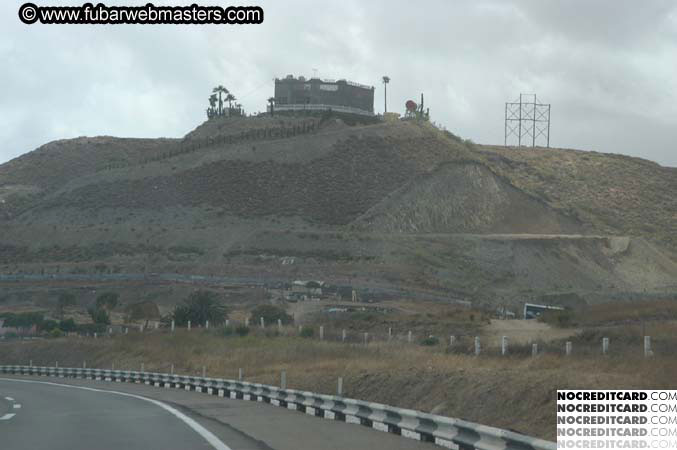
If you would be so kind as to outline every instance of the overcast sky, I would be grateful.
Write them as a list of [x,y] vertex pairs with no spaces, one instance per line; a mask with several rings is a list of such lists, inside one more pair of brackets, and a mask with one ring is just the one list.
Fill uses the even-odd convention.
[[[122,25],[117,26],[25,25],[18,20],[19,0],[2,0],[0,10],[0,164],[54,139],[102,135],[129,137],[180,137],[203,122],[211,87],[222,83],[241,101],[248,112],[264,111],[266,99],[273,94],[273,78],[290,74],[312,76],[314,68],[322,78],[343,78],[376,86],[375,109],[383,111],[382,75],[389,75],[388,110],[402,112],[407,98],[417,99],[423,91],[433,119],[456,134],[479,143],[503,144],[505,102],[516,99],[520,92],[537,93],[541,101],[552,104],[551,146],[621,153],[648,158],[664,165],[677,166],[677,3],[673,0],[521,0],[413,1],[312,0],[229,3],[222,0],[195,0],[203,5],[261,5],[266,13],[263,25],[222,26]],[[80,5],[76,2],[32,0],[39,5]],[[193,3],[180,0],[169,2],[156,0],[155,4],[176,5]],[[130,5],[147,3],[117,0],[106,4]]]

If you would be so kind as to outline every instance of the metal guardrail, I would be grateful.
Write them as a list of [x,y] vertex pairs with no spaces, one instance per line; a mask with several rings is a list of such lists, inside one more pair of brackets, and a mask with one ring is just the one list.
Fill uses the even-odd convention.
[[445,447],[463,450],[556,450],[555,443],[531,437],[514,432],[461,420],[375,403],[336,396],[318,394],[254,383],[224,379],[149,372],[71,368],[1,365],[0,374],[47,376],[149,384],[158,387],[186,389],[229,398],[264,402],[324,418],[360,424],[384,431],[437,444]]

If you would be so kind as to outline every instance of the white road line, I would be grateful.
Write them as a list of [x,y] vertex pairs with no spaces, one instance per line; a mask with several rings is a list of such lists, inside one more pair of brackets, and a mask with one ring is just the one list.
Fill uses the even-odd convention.
[[12,402],[14,401],[14,398],[10,397],[5,397],[5,400]]
[[233,450],[218,439],[215,435],[191,418],[172,407],[166,404],[156,400],[137,395],[122,392],[85,387],[49,382],[0,378],[0,381],[19,382],[23,383],[42,384],[90,391],[104,393],[112,394],[139,399],[151,403],[164,409],[182,421],[208,442],[215,450]]
[[8,420],[15,416],[16,415],[12,413],[10,414],[6,414],[0,417],[0,421],[3,421]]
[[21,408],[21,404],[15,404],[17,403],[13,404],[13,408],[15,409],[19,409]]

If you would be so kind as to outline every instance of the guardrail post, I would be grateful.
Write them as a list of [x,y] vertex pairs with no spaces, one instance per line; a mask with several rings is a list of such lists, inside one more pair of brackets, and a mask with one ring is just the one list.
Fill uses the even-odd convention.
[[277,322],[278,328],[278,332],[282,333],[282,323],[281,319],[278,319]]
[[238,380],[241,381],[243,380],[243,369],[241,368],[239,368],[238,375]]
[[226,319],[225,323],[225,327],[229,327],[229,319]]
[[654,355],[651,349],[651,337],[649,336],[644,336],[644,356],[647,357]]
[[175,320],[172,320],[171,323],[171,332],[173,333],[175,330]]
[[139,325],[139,332],[143,332],[144,330],[144,325],[143,323]]
[[249,327],[249,318],[247,318],[249,317],[245,318],[245,326],[248,327]]
[[342,396],[343,390],[343,379],[342,377],[338,377],[337,394],[338,396]]
[[58,362],[57,360],[55,363],[55,368],[58,368],[59,367]]
[[187,322],[187,330],[190,331],[191,329],[191,322],[189,319]]
[[260,327],[263,329],[265,329],[265,321],[264,317],[260,317]]
[[319,329],[319,336],[320,340],[323,340],[324,338],[324,326],[320,326]]
[[83,369],[86,369],[86,361],[83,361],[83,367],[82,365]]
[[502,336],[501,341],[501,352],[502,356],[505,356],[507,354],[508,348],[508,340],[507,336]]
[[408,332],[407,342],[410,343],[412,342],[412,332],[411,330],[409,331]]
[[141,363],[141,372],[144,372],[145,370],[144,363]]
[[480,338],[477,336],[476,335],[474,342],[474,350],[475,356],[479,356],[481,352]]
[[571,341],[567,341],[565,344],[565,354],[566,356],[570,356],[572,353],[572,343]]
[[342,342],[345,342],[347,337],[347,333],[346,329],[343,329],[342,332]]
[[455,339],[455,336],[451,335],[449,338],[449,346],[452,347],[453,347]]
[[532,346],[532,357],[536,357],[538,354],[538,345],[537,343],[533,343]]
[[125,330],[125,334],[127,335],[129,330],[126,326]]
[[109,327],[108,330],[108,334],[111,335],[112,335],[112,327]]
[[96,338],[97,340],[97,332],[94,332],[94,336],[93,334],[95,340]]
[[205,323],[205,329],[209,329],[209,320],[206,320]]
[[367,345],[368,343],[368,332],[365,332],[364,335],[364,344]]
[[605,355],[608,353],[609,349],[609,339],[608,337],[604,337],[602,340],[602,354]]
[[283,370],[281,373],[280,388],[282,389],[286,389],[287,387],[286,371]]
[[389,327],[388,330],[388,341],[391,341],[392,337],[392,327]]

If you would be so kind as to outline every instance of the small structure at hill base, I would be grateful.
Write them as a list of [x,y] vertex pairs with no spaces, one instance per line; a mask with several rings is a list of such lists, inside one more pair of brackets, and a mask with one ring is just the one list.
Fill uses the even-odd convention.
[[562,311],[566,309],[558,306],[542,305],[528,303],[524,303],[524,319],[532,319],[537,318],[543,313],[547,311],[557,310]]

